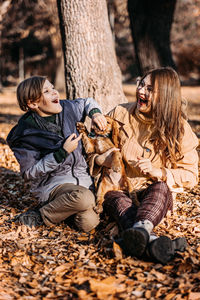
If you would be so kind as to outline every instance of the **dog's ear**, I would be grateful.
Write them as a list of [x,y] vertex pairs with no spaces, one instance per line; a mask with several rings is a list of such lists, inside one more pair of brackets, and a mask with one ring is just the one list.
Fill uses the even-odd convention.
[[104,117],[106,118],[108,122],[112,124],[113,120],[114,119],[107,115]]
[[118,149],[119,143],[118,139],[119,131],[119,126],[118,122],[113,119],[112,122],[112,140],[116,148],[117,147]]

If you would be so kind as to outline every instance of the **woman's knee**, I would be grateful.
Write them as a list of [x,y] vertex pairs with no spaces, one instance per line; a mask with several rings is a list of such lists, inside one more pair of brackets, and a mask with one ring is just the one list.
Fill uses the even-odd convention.
[[160,181],[155,183],[154,183],[146,189],[149,190],[151,194],[156,196],[154,197],[157,202],[157,197],[159,197],[159,201],[163,201],[165,204],[168,203],[168,208],[171,209],[173,205],[173,201],[172,194],[168,186],[165,182]]
[[153,190],[156,192],[161,193],[164,195],[166,195],[166,196],[172,192],[170,191],[168,186],[165,182],[159,181],[157,182],[156,182],[151,185],[150,185],[148,189]]
[[156,183],[161,187],[162,191],[163,190],[167,193],[170,191],[168,186],[166,182],[160,181]]
[[104,197],[104,201],[103,205],[104,207],[112,205],[115,203],[117,204],[119,202],[124,198],[128,198],[127,195],[120,191],[110,191],[106,193]]

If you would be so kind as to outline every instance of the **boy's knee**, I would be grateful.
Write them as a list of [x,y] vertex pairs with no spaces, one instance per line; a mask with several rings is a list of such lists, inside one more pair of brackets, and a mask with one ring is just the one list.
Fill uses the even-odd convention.
[[88,232],[95,228],[99,223],[99,216],[93,209],[89,209],[91,210],[86,211],[83,213],[77,214],[75,217],[75,223],[79,230],[86,232]]
[[81,190],[77,196],[78,197],[80,202],[81,210],[86,210],[90,208],[93,208],[95,205],[95,198],[93,193],[89,190],[85,188],[86,189]]

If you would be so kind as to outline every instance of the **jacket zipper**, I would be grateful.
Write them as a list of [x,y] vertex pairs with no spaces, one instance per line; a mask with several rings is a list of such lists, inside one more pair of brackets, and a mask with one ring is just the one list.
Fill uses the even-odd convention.
[[72,152],[73,157],[74,161],[72,165],[72,176],[76,179],[77,183],[78,186],[79,184],[79,179],[74,175],[74,171],[75,159],[76,161],[74,153]]

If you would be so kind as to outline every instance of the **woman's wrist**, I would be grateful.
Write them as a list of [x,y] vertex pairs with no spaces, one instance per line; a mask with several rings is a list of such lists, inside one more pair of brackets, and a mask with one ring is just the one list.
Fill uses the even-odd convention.
[[155,175],[153,177],[156,179],[154,180],[166,182],[167,178],[167,176],[166,169],[163,167],[160,168],[155,170],[155,172],[151,175]]
[[161,168],[162,176],[161,180],[164,182],[166,182],[167,178],[167,173],[165,168],[163,167]]

